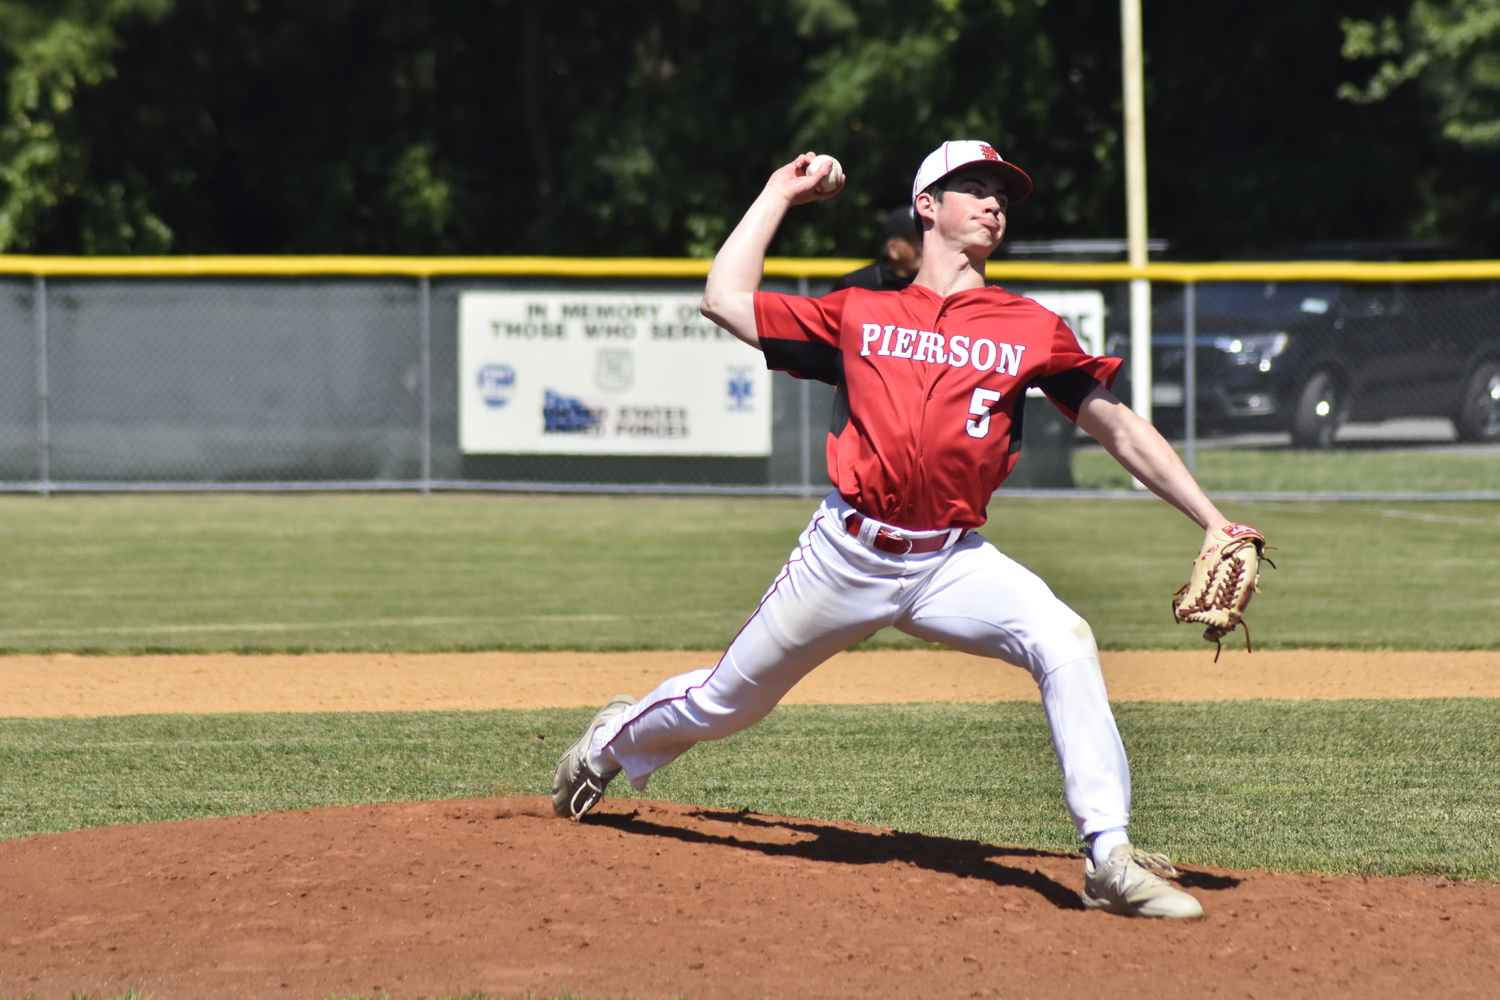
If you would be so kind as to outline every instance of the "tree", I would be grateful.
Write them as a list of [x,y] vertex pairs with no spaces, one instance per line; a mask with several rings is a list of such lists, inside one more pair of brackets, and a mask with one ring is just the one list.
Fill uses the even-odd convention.
[[[969,3],[947,0],[923,4],[871,1],[803,0],[796,27],[816,48],[790,110],[795,129],[783,154],[813,148],[838,154],[859,185],[853,199],[837,199],[823,206],[825,219],[794,219],[782,239],[799,252],[864,252],[873,242],[874,228],[866,223],[909,199],[912,174],[924,155],[949,138],[986,138],[1040,181],[1044,195],[1014,210],[1012,228],[1031,237],[1116,234],[1123,231],[1117,4],[1104,0],[1079,0],[1065,5],[1033,0]],[[860,243],[839,235],[861,233]]]
[[[152,209],[171,224],[175,252],[680,254],[713,251],[732,205],[746,202],[787,143],[786,119],[809,48],[788,26],[783,5],[724,0],[628,0],[561,7],[534,0],[467,0],[433,5],[397,0],[179,0],[168,18],[122,32],[117,75],[84,95],[70,123],[94,150],[89,165],[95,184],[130,170],[150,179]],[[40,244],[51,252],[78,251],[77,224],[61,204]]]
[[[150,211],[168,222],[178,252],[712,253],[773,167],[812,145],[844,157],[852,182],[845,198],[795,214],[774,247],[780,253],[869,253],[887,209],[907,199],[914,164],[939,140],[957,134],[987,136],[1049,180],[1049,197],[1029,205],[1031,224],[1069,233],[1118,229],[1115,27],[1111,0],[1086,0],[1098,9],[1062,53],[1048,40],[1068,18],[1041,0],[948,0],[918,5],[890,0],[636,0],[560,8],[533,0],[481,0],[432,6],[394,0],[178,0],[169,17],[123,31],[116,75],[81,98],[69,124],[88,157],[88,181],[105,189],[124,174],[148,179]],[[38,245],[54,251],[80,250],[78,206],[64,201],[53,208]]]
[[[0,0],[0,52],[9,113],[0,132],[0,247],[47,253],[421,253],[631,255],[711,255],[774,167],[806,148],[839,156],[850,179],[840,199],[794,211],[772,248],[777,254],[872,253],[885,212],[908,199],[910,179],[923,154],[948,137],[988,138],[1038,180],[1038,193],[1011,214],[1013,239],[1121,236],[1124,224],[1117,0],[626,0],[562,5],[516,0]],[[1156,0],[1146,8],[1147,112],[1152,230],[1184,257],[1250,254],[1313,239],[1445,236],[1500,250],[1494,156],[1440,139],[1423,95],[1407,87],[1372,105],[1338,100],[1342,15],[1378,24],[1405,11],[1411,0],[1307,0],[1292,7],[1249,0]]]
[[77,239],[87,251],[123,249],[157,250],[166,246],[172,237],[168,228],[147,206],[143,194],[127,175],[100,186],[87,183],[88,144],[70,140],[65,124],[81,89],[95,86],[116,74],[112,57],[119,46],[115,26],[132,19],[159,20],[170,8],[172,0],[61,0],[30,2],[0,1],[0,58],[5,64],[6,101],[5,118],[0,127],[0,184],[5,185],[0,207],[0,251],[31,246],[47,213],[70,199],[80,204]]
[[1466,155],[1456,155],[1433,136],[1420,95],[1402,93],[1379,105],[1354,105],[1335,96],[1348,71],[1340,55],[1342,16],[1352,14],[1376,20],[1405,8],[1411,0],[1305,0],[1297,4],[1268,4],[1255,0],[1157,0],[1144,8],[1147,49],[1147,128],[1152,228],[1186,255],[1199,258],[1234,257],[1298,252],[1305,243],[1421,237],[1480,243],[1486,238],[1479,213],[1452,212],[1444,200],[1454,192],[1484,190],[1483,171]]
[[1415,0],[1401,23],[1389,15],[1377,23],[1366,20],[1344,20],[1344,57],[1351,60],[1380,59],[1379,67],[1362,87],[1346,83],[1339,90],[1340,96],[1357,104],[1384,101],[1401,85],[1415,79],[1435,101],[1443,136],[1473,149],[1500,149],[1500,0]]

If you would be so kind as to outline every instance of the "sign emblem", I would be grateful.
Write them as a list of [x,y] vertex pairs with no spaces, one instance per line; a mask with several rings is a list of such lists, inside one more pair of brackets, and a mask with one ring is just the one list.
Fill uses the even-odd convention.
[[732,411],[750,411],[754,409],[753,400],[754,384],[750,377],[751,369],[744,366],[728,366],[727,394],[729,398],[728,409]]
[[481,397],[488,408],[503,408],[511,399],[515,391],[516,375],[513,367],[503,364],[491,364],[483,366],[479,371],[477,379]]
[[543,409],[544,433],[561,434],[599,435],[603,433],[605,409],[601,407],[590,407],[578,399],[564,396],[551,390],[546,390]]
[[611,392],[625,392],[631,389],[635,381],[633,354],[629,350],[603,349],[597,353],[595,375],[596,384],[601,390]]

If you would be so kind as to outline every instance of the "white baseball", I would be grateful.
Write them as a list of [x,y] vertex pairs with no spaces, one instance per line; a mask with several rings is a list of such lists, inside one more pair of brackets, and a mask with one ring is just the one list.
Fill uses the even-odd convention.
[[843,170],[838,160],[826,154],[818,154],[809,163],[806,171],[809,176],[817,174],[823,167],[825,163],[831,163],[832,167],[827,177],[820,181],[816,188],[818,192],[825,193],[835,191],[843,180]]

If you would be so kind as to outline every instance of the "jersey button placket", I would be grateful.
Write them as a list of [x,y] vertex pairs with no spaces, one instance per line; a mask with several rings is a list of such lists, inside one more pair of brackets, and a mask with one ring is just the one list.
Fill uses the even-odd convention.
[[[921,484],[926,479],[923,461],[925,450],[926,418],[928,407],[934,397],[937,377],[942,373],[933,370],[938,366],[926,366],[923,376],[930,379],[922,404],[917,431],[914,474]],[[946,298],[940,305],[933,318],[931,326],[934,331],[940,330],[947,303]],[[914,499],[907,504],[908,518],[915,517],[916,505]],[[914,497],[920,494],[920,490],[913,490],[910,495]]]

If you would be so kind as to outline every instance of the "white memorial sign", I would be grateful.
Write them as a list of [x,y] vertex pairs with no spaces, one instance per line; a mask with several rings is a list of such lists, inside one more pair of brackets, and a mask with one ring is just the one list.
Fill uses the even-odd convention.
[[1084,350],[1095,356],[1102,356],[1105,352],[1104,323],[1105,310],[1102,292],[1095,290],[1030,291],[1025,295],[1062,318],[1074,333]]
[[698,314],[698,294],[507,291],[462,293],[459,308],[459,432],[463,453],[529,453],[766,456],[771,450],[771,378],[761,355]]

